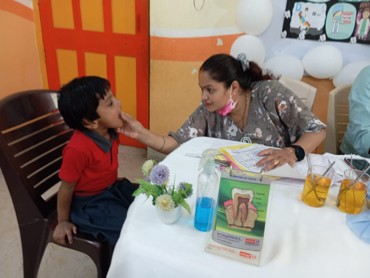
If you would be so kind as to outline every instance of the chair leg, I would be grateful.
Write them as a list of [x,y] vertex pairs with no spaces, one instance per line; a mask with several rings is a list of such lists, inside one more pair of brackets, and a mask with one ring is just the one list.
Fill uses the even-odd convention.
[[92,259],[97,269],[97,276],[100,278],[105,278],[108,272],[111,261],[111,259],[113,252],[114,246],[109,245],[107,242],[103,243],[95,242],[84,239],[78,238],[74,238],[73,244],[69,246],[63,246],[83,253]]
[[107,275],[111,261],[113,250],[114,247],[111,246],[107,243],[103,243],[101,247],[101,248],[98,249],[98,252],[85,252],[94,262],[97,268],[97,270],[98,278],[105,278]]
[[34,223],[20,226],[20,233],[22,246],[24,278],[37,278],[39,268],[46,246],[48,242],[48,235],[49,231],[48,226],[44,223],[39,221]]
[[103,244],[100,257],[100,269],[99,267],[98,270],[98,277],[101,278],[105,278],[107,275],[110,265],[113,252],[114,248],[114,246],[108,244],[108,243],[104,243],[106,244]]

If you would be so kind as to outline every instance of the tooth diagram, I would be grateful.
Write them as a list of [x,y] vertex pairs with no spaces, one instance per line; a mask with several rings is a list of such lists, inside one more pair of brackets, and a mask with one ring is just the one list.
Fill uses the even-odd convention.
[[252,204],[254,192],[251,190],[237,188],[233,188],[232,193],[232,200],[227,200],[229,201],[224,202],[225,212],[227,221],[230,228],[241,229],[241,230],[250,231],[254,228],[256,219],[258,215],[256,207]]

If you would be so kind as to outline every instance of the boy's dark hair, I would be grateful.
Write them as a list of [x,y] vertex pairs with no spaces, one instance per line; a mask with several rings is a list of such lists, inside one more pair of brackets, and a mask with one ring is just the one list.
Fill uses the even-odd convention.
[[84,130],[86,129],[83,124],[83,120],[85,119],[93,121],[100,117],[96,111],[99,104],[99,100],[104,98],[107,93],[110,89],[110,85],[109,81],[103,78],[95,76],[86,76],[84,77],[79,77],[74,79],[60,88],[59,92],[58,105],[59,110],[65,121],[68,126],[73,129]]

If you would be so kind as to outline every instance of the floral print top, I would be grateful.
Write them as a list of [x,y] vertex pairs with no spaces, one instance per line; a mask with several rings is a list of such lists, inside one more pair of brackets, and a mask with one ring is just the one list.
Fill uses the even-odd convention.
[[190,116],[178,131],[169,133],[180,145],[194,137],[204,136],[250,143],[255,143],[282,148],[293,144],[303,133],[310,132],[317,132],[326,127],[302,102],[295,94],[284,86],[278,80],[268,80],[255,83],[252,89],[251,98],[251,102],[249,107],[248,118],[243,130],[239,129],[236,124],[229,115],[222,116],[215,112],[210,112],[201,104]]

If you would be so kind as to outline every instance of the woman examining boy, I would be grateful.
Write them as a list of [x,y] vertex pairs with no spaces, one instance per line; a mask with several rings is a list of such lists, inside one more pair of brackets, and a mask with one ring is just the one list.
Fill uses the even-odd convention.
[[145,128],[137,121],[122,111],[122,118],[126,124],[120,129],[122,133],[137,140],[162,153],[169,153],[183,143],[196,136],[205,136],[244,142],[261,144],[274,147],[263,151],[259,154],[261,159],[256,166],[263,166],[266,171],[287,163],[291,165],[303,159],[306,153],[309,153],[316,149],[325,138],[326,134],[325,130],[326,126],[307,108],[297,96],[284,86],[270,74],[264,74],[261,68],[255,63],[246,59],[245,55],[240,55],[238,59],[226,54],[216,54],[207,59],[199,69],[199,84],[201,91],[202,103],[190,116],[177,132],[169,132],[169,136],[161,136]]
[[292,165],[297,161],[304,159],[306,153],[312,152],[325,138],[325,126],[302,102],[297,96],[268,74],[264,74],[258,65],[242,56],[236,59],[226,54],[218,54],[210,57],[202,65],[199,72],[199,84],[201,91],[202,103],[190,116],[177,132],[170,132],[168,136],[161,136],[145,128],[136,120],[121,110],[120,103],[113,95],[108,81],[98,77],[78,77],[60,89],[59,109],[67,124],[75,130],[70,142],[64,149],[62,166],[60,172],[62,182],[58,195],[58,224],[54,233],[54,239],[61,244],[72,241],[72,234],[78,230],[92,234],[96,237],[103,237],[114,245],[117,240],[129,206],[133,200],[132,193],[137,187],[126,179],[117,180],[117,170],[118,138],[116,129],[125,135],[135,139],[163,153],[169,153],[183,143],[197,136],[205,136],[251,143],[257,143],[273,147],[260,152],[261,159],[257,164],[267,171],[286,163]]

